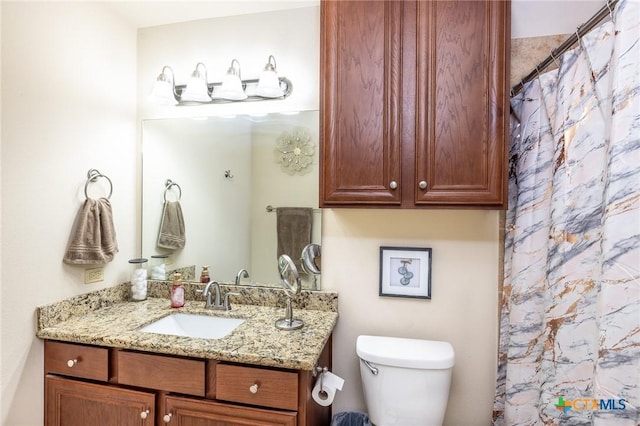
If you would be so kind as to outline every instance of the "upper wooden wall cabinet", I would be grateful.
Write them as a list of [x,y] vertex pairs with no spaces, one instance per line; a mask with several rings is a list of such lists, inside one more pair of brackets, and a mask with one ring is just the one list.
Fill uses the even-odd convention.
[[508,78],[510,31],[510,3],[506,1],[449,1],[322,1],[321,7],[321,118],[320,203],[321,207],[393,206],[405,208],[424,207],[455,207],[504,208],[506,203],[506,178],[508,123]]

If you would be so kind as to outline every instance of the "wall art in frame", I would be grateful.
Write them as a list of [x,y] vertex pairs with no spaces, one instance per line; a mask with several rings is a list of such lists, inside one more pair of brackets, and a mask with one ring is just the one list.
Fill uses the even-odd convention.
[[431,257],[432,252],[431,248],[403,247],[380,247],[380,287],[379,296],[419,298],[431,299]]

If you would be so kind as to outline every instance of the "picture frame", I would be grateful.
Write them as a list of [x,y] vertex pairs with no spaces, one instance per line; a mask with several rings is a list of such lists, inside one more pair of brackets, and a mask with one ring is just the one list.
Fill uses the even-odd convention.
[[432,248],[414,247],[394,247],[382,246],[380,249],[380,279],[379,296],[431,299],[431,274],[432,252]]

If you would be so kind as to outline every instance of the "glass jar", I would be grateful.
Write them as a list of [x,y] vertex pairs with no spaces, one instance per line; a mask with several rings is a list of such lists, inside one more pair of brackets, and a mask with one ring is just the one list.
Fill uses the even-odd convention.
[[144,258],[130,259],[129,262],[132,266],[130,278],[131,290],[131,301],[141,301],[147,299],[147,264],[148,260]]
[[169,255],[152,255],[150,264],[149,273],[150,279],[155,280],[167,280],[167,262]]

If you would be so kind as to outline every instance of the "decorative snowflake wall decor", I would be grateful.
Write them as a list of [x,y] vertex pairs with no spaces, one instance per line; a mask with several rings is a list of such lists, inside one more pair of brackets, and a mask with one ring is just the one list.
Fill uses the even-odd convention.
[[283,132],[276,141],[276,147],[274,151],[276,162],[280,164],[283,171],[291,175],[308,173],[310,169],[308,166],[312,163],[315,147],[308,132],[305,129],[297,128],[290,132]]

